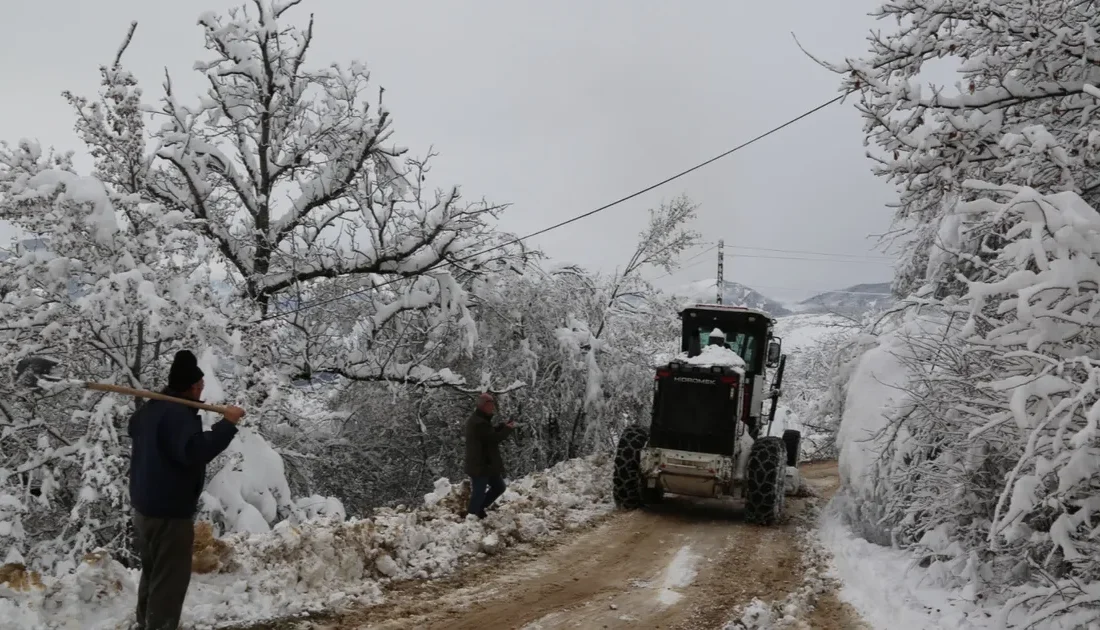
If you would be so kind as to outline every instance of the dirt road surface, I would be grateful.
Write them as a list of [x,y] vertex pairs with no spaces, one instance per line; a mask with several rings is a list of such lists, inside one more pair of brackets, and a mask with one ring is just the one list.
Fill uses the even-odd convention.
[[[787,522],[777,527],[758,527],[744,522],[739,502],[670,497],[664,505],[642,511],[615,513],[584,532],[532,556],[500,557],[494,562],[471,565],[455,578],[429,583],[409,583],[390,592],[385,604],[327,620],[302,623],[298,628],[320,630],[376,629],[381,630],[486,630],[507,629],[542,630],[569,628],[721,629],[737,609],[757,598],[767,601],[781,600],[801,584],[803,567],[797,526],[807,515],[808,499],[789,498]],[[853,612],[830,593],[824,593],[805,625],[818,629],[851,629],[863,627]],[[803,479],[825,500],[835,491],[838,482],[835,462],[804,464]]]

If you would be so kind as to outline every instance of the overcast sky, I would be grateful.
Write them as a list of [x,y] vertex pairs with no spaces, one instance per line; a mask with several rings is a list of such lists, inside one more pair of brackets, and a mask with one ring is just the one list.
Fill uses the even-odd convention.
[[[312,10],[316,16],[313,64],[366,60],[395,118],[395,141],[422,155],[432,145],[440,154],[433,172],[436,185],[460,184],[466,197],[513,203],[501,227],[523,234],[612,201],[730,148],[835,96],[839,78],[816,65],[795,46],[792,31],[812,53],[834,61],[863,53],[875,0],[803,0],[658,2],[654,0],[448,1],[307,0],[288,16],[304,24]],[[702,205],[695,228],[711,241],[723,238],[732,246],[764,249],[727,249],[726,275],[783,301],[860,282],[889,281],[893,272],[874,248],[872,236],[888,229],[892,188],[870,174],[858,113],[849,104],[833,106],[738,153],[642,197],[532,241],[555,258],[609,271],[627,260],[648,208],[683,192]],[[201,85],[191,63],[206,56],[196,18],[205,9],[221,10],[240,1],[53,0],[6,3],[4,21],[9,26],[0,42],[6,97],[0,105],[0,138],[13,141],[26,136],[60,148],[79,148],[61,90],[94,95],[99,65],[110,61],[131,19],[140,23],[124,62],[143,82],[147,97],[158,96],[165,66],[180,90],[195,94]],[[713,277],[713,251],[659,282],[665,287]],[[835,253],[859,258],[854,263],[792,250]]]

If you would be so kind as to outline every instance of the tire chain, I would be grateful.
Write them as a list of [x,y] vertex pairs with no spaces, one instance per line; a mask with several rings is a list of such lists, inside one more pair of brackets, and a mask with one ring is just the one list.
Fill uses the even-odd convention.
[[625,428],[617,446],[613,474],[613,498],[616,505],[621,508],[630,510],[639,508],[642,504],[642,482],[640,466],[640,455],[649,438],[648,432],[644,427],[637,425],[632,425]]
[[774,525],[782,516],[785,500],[786,445],[780,437],[769,436],[758,439],[752,446],[746,468],[745,507],[747,519],[751,522],[763,525]]

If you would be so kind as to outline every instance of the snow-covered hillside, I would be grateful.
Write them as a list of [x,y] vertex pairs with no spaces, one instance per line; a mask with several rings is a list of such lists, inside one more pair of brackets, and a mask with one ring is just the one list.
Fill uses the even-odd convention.
[[[889,283],[859,284],[814,295],[797,303],[787,304],[771,298],[749,286],[735,282],[724,281],[723,304],[749,307],[766,311],[776,317],[784,317],[794,314],[836,314],[857,319],[867,312],[888,309],[895,301]],[[681,299],[703,303],[715,303],[717,295],[715,281],[710,279],[697,281],[673,290],[673,294]]]
[[891,283],[875,283],[873,284],[858,284],[834,291],[825,292],[811,297],[798,303],[794,308],[797,312],[820,313],[834,313],[856,317],[869,311],[887,309],[896,302],[891,292]]
[[774,334],[782,339],[783,351],[790,355],[797,355],[812,349],[818,346],[838,333],[849,332],[859,327],[858,323],[849,318],[834,314],[827,313],[823,314],[795,314],[777,318]]
[[[765,311],[776,317],[781,317],[793,312],[781,303],[745,285],[725,280],[723,290],[723,304],[748,307]],[[673,291],[676,296],[686,301],[692,301],[702,303],[715,303],[717,296],[717,280],[709,279],[694,282]]]

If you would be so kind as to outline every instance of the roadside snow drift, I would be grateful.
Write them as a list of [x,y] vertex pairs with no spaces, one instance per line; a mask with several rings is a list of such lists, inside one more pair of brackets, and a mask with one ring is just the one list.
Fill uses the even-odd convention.
[[[455,571],[464,562],[572,529],[611,510],[609,460],[601,455],[564,462],[548,470],[512,482],[486,521],[462,517],[468,486],[441,479],[419,508],[379,509],[372,518],[341,521],[331,517],[294,526],[281,521],[267,534],[235,534],[217,542],[201,524],[195,547],[195,572],[184,610],[184,622],[200,628],[289,616],[349,604],[371,605],[382,601],[384,588],[391,581],[442,577]],[[68,574],[43,577],[39,584],[27,579],[0,584],[0,615],[5,629],[115,629],[131,619],[139,573],[125,568],[104,552],[96,552]]]

